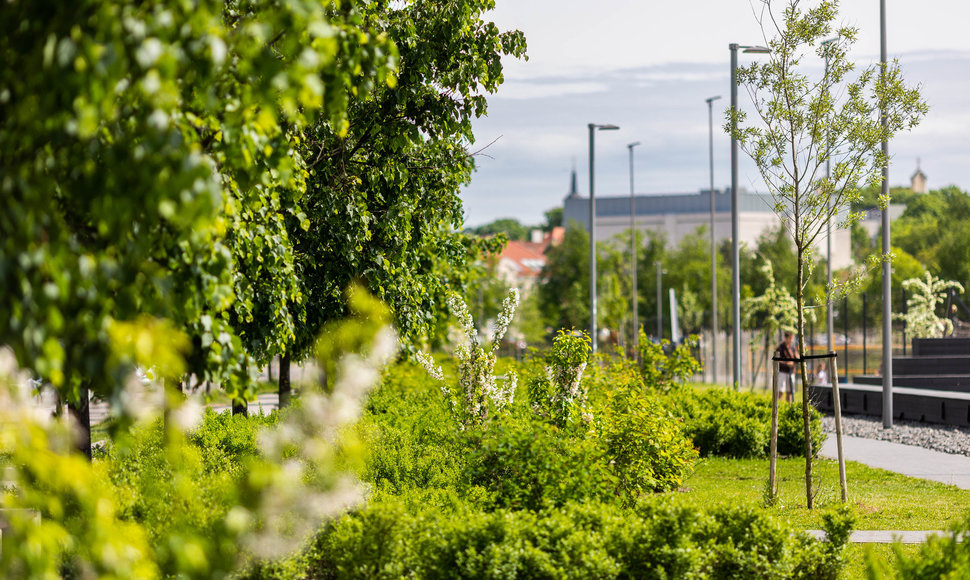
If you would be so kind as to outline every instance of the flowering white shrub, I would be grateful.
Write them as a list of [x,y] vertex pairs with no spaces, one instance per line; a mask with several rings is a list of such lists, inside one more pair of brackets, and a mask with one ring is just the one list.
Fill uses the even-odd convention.
[[[356,289],[349,298],[352,317],[336,326],[325,342],[347,344],[330,349],[336,368],[334,386],[328,394],[308,390],[282,414],[278,424],[259,432],[260,455],[238,465],[237,492],[217,496],[230,503],[212,509],[228,508],[223,525],[216,527],[217,537],[198,538],[200,523],[180,511],[185,506],[172,506],[172,519],[186,518],[175,537],[150,537],[149,528],[140,520],[122,517],[127,490],[113,485],[99,459],[92,463],[76,452],[69,418],[54,418],[32,400],[28,377],[19,370],[11,351],[0,346],[0,487],[0,508],[11,527],[4,530],[4,552],[0,564],[0,578],[58,578],[66,561],[84,578],[155,578],[163,576],[154,546],[180,545],[173,575],[188,578],[224,577],[246,565],[252,558],[269,559],[285,556],[300,548],[324,520],[363,500],[363,487],[343,464],[342,432],[360,416],[364,398],[377,381],[382,367],[397,353],[397,336],[387,324],[383,305]],[[176,489],[176,495],[197,493],[183,481],[197,473],[187,436],[197,426],[198,405],[182,403],[182,396],[164,387],[164,382],[143,381],[134,374],[126,387],[130,401],[120,406],[137,423],[153,423],[164,413],[164,439],[157,460],[164,461],[170,478],[153,484]],[[120,437],[112,443],[122,449],[133,449],[127,437]]]
[[483,425],[489,417],[512,404],[517,383],[517,375],[510,370],[501,386],[493,374],[497,349],[510,325],[519,301],[519,290],[513,287],[504,300],[501,311],[497,319],[494,337],[490,344],[484,344],[480,339],[472,318],[464,301],[456,294],[449,295],[448,301],[449,307],[464,331],[465,340],[457,345],[454,352],[457,360],[458,384],[456,388],[449,385],[440,369],[426,353],[417,353],[417,359],[426,369],[431,376],[442,384],[442,391],[447,398],[452,410],[463,428]]
[[905,321],[907,330],[915,338],[943,337],[952,332],[953,328],[952,322],[947,318],[941,318],[936,315],[937,307],[944,303],[948,290],[952,288],[962,293],[964,289],[960,283],[953,281],[944,281],[927,272],[923,278],[912,278],[903,282],[903,287],[910,292],[907,301],[907,312],[902,315],[896,315],[897,319]]

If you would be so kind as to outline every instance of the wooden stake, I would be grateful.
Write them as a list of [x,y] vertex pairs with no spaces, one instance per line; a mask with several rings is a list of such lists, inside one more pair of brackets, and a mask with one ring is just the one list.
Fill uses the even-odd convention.
[[777,496],[776,472],[777,456],[778,432],[779,398],[778,380],[779,368],[779,362],[772,360],[772,407],[771,424],[770,447],[770,457],[769,478],[770,498],[773,502]]
[[836,358],[833,352],[829,359],[830,375],[830,379],[832,386],[833,402],[839,471],[842,502],[848,502],[847,486],[845,462],[843,450],[843,433],[841,417],[841,406]]

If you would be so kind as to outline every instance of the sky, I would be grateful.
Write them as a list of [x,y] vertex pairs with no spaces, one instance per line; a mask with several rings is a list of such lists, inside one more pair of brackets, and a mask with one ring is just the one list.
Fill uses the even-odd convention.
[[[722,129],[730,95],[728,44],[766,44],[758,18],[764,17],[762,0],[693,0],[689,2],[648,2],[641,0],[498,0],[489,16],[501,29],[517,29],[526,33],[529,61],[504,58],[505,83],[489,100],[488,115],[475,121],[476,142],[469,150],[485,149],[476,156],[477,171],[462,192],[466,225],[475,226],[508,216],[527,224],[540,224],[546,210],[559,206],[568,192],[571,169],[576,168],[580,195],[589,194],[588,123],[618,124],[621,130],[596,133],[595,170],[597,196],[630,194],[629,142],[642,142],[634,151],[634,186],[637,194],[698,192],[709,183],[707,97],[722,96],[714,105],[714,181],[717,189],[730,183],[730,140]],[[888,58],[898,60],[908,84],[918,85],[931,110],[918,127],[890,141],[890,184],[907,185],[919,162],[931,189],[953,184],[970,190],[970,33],[970,3],[959,0],[886,0]],[[879,62],[879,1],[843,1],[837,22],[857,27],[860,34],[849,56],[860,68]],[[742,153],[739,159],[739,187],[765,192],[754,164]],[[748,98],[741,88],[738,102],[743,109]],[[758,56],[739,54],[739,65]],[[783,4],[772,3],[777,14]]]

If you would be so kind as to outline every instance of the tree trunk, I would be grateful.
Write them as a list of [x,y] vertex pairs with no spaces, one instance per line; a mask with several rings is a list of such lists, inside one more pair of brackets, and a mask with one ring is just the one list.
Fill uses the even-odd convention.
[[248,418],[248,406],[247,401],[243,398],[237,398],[232,400],[232,416],[241,415]]
[[[813,462],[812,458],[813,454],[811,435],[811,427],[809,406],[810,402],[806,368],[804,360],[798,364],[802,381],[802,407],[804,434],[805,441],[804,446],[806,464],[805,469],[806,500],[808,509],[813,509],[813,487],[812,474]],[[804,347],[804,293],[803,289],[804,283],[804,248],[799,245],[797,249],[797,281],[796,288],[797,322],[798,326],[797,330],[798,350],[799,358],[803,357]]]
[[278,405],[280,409],[287,407],[290,401],[291,395],[290,368],[290,353],[284,352],[280,358],[278,373]]
[[91,439],[89,397],[89,389],[87,383],[82,383],[79,389],[79,396],[77,402],[67,402],[68,413],[74,418],[78,425],[78,434],[76,442],[76,448],[90,460],[92,456]]

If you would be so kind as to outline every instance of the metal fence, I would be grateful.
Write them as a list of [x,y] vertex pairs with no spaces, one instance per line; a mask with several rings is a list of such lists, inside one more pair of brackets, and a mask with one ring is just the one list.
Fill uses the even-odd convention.
[[[833,304],[833,350],[836,354],[842,382],[852,382],[855,375],[881,375],[882,355],[882,297],[856,293]],[[740,385],[745,388],[764,389],[770,388],[770,357],[782,339],[781,331],[770,337],[761,329],[742,329],[741,370]],[[726,310],[719,318],[726,323],[716,335],[717,368],[712,368],[712,336],[709,329],[700,336],[699,357],[704,365],[704,372],[696,378],[709,382],[729,385],[732,381],[732,364],[733,360],[730,311]],[[804,355],[819,355],[827,352],[826,319],[824,305],[808,304],[805,309],[816,312],[816,320],[805,324]],[[970,325],[960,322],[958,316],[970,319],[970,311],[957,294],[950,294],[944,308],[952,315],[957,334],[970,334]],[[910,352],[910,339],[904,321],[894,320],[892,324],[893,356],[905,356]],[[905,313],[906,295],[905,290],[894,299],[895,311]],[[813,375],[817,371],[811,363],[807,371]]]

